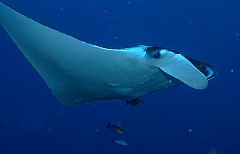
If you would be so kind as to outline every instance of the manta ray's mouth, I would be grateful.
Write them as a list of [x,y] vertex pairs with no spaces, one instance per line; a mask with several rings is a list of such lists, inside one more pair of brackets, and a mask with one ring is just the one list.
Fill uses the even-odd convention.
[[218,73],[216,69],[211,65],[204,62],[199,61],[188,56],[184,55],[184,57],[188,59],[197,69],[205,75],[208,80],[212,79],[216,77],[217,77]]

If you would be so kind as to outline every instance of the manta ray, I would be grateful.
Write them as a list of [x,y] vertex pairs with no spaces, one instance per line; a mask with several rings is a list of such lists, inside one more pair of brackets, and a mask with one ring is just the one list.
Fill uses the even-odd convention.
[[195,89],[205,89],[208,85],[208,80],[217,76],[217,70],[211,65],[201,61],[194,59],[175,50],[168,48],[146,45],[141,45],[129,48],[115,49],[109,49],[90,44],[58,31],[31,19],[14,10],[0,2],[0,23],[1,25],[22,53],[40,75],[50,89],[55,98],[67,107],[72,107],[82,103],[93,102],[105,102],[119,100],[129,98],[135,98],[177,86],[183,83]]

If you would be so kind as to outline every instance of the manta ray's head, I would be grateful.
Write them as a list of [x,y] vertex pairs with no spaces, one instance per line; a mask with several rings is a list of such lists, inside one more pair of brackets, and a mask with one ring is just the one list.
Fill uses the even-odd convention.
[[208,80],[209,80],[217,76],[217,70],[211,65],[204,62],[199,61],[182,54],[181,55],[178,51],[166,48],[151,46],[147,46],[145,49],[145,57],[147,64],[154,67],[158,67],[161,70],[167,74],[196,89],[202,89],[206,88],[208,84]]

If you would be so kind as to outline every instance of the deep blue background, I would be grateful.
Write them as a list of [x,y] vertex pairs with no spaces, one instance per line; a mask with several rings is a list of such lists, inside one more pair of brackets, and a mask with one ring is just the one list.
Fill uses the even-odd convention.
[[[116,154],[131,153],[196,154],[234,154],[240,153],[240,85],[239,79],[240,55],[240,0],[193,0],[101,0],[63,0],[53,1],[43,0],[39,1],[25,0],[1,0],[6,4],[33,19],[60,31],[66,33],[86,42],[104,47],[113,48],[129,47],[141,44],[160,46],[176,49],[181,52],[197,59],[208,62],[216,67],[219,72],[219,76],[209,82],[209,87],[204,90],[195,90],[185,85],[143,97],[144,104],[138,107],[126,106],[124,100],[110,103],[91,103],[64,110],[40,133],[40,128],[63,106],[53,96],[42,79],[25,58],[4,31],[0,27],[0,153],[112,153]],[[108,122],[120,125],[125,133],[120,135],[105,128]],[[124,140],[130,144],[125,147],[111,143],[113,137],[120,140]]]

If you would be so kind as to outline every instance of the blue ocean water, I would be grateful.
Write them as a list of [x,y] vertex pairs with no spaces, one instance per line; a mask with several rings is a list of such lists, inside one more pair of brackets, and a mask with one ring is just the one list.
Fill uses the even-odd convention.
[[[45,83],[17,48],[3,29],[0,27],[0,109],[0,153],[106,153],[117,153],[189,154],[240,154],[240,83],[239,79],[240,53],[240,0],[219,1],[211,0],[180,1],[176,0],[84,0],[78,1],[70,0],[46,1],[31,1],[1,0],[5,4],[27,16],[48,26],[89,43],[110,48],[121,48],[139,45],[155,45],[175,49],[187,55],[214,65],[218,70],[219,74],[217,78],[210,80],[208,88],[201,90],[196,90],[184,85],[142,97],[144,104],[138,107],[126,106],[124,100],[115,102],[91,103],[65,109],[45,127],[41,134],[38,130],[63,106],[52,95]],[[117,134],[110,130],[105,128],[108,122],[118,125],[124,130],[124,134]],[[111,143],[113,138],[126,141],[129,145],[123,146]]]

